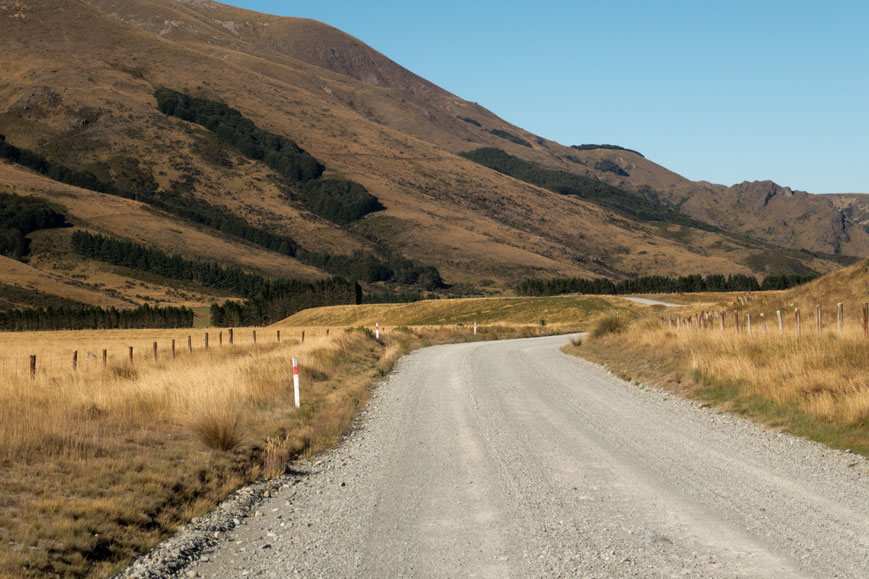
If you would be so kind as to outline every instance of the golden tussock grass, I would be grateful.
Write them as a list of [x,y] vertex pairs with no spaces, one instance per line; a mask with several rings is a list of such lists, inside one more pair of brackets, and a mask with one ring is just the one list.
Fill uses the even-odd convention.
[[[218,346],[218,330],[209,329],[210,349],[204,350],[204,331],[154,330],[16,333],[0,333],[0,561],[0,576],[104,576],[117,570],[193,517],[205,513],[246,481],[282,475],[293,458],[323,450],[336,442],[368,399],[373,380],[386,374],[402,354],[417,346],[474,339],[471,327],[384,330],[378,343],[369,329],[319,328],[307,328],[304,343],[299,328],[284,328],[278,344],[275,329],[257,328],[258,343],[254,346],[251,327],[234,329],[234,346],[228,345],[228,330],[223,330],[223,347]],[[551,326],[481,327],[476,340],[539,335],[555,331]],[[293,407],[291,357],[300,358],[301,408]],[[38,355],[37,377],[29,376],[29,354]],[[71,370],[71,350],[79,349],[79,369]],[[186,335],[194,335],[194,351],[188,355]],[[153,341],[158,341],[158,361],[151,360]],[[176,339],[176,358],[170,358],[170,339]],[[102,349],[108,350],[108,366],[102,367]],[[134,361],[127,358],[129,344],[134,346]]]
[[735,332],[731,313],[727,318],[724,332],[716,322],[713,328],[673,329],[666,322],[662,328],[658,319],[638,321],[622,333],[609,333],[568,348],[572,352],[606,364],[619,374],[671,388],[777,427],[838,447],[869,454],[869,339],[854,315],[839,336],[834,318],[819,335],[812,319],[803,318],[802,335],[797,337],[792,318],[786,318],[785,334],[780,337],[775,314],[769,315],[765,334],[756,311],[750,336],[745,325],[747,315],[742,313],[740,333]]

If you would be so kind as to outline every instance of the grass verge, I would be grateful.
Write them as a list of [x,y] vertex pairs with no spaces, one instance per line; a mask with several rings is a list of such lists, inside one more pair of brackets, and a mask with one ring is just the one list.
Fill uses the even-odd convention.
[[564,351],[605,365],[624,378],[647,382],[708,403],[767,425],[841,449],[848,449],[869,456],[869,349],[869,339],[855,326],[848,327],[842,337],[832,331],[798,337],[794,334],[779,336],[777,331],[764,334],[757,329],[750,337],[744,329],[739,333],[732,329],[672,329],[660,326],[657,319],[646,318],[632,323],[623,332],[613,332],[604,327],[580,344],[569,344]]

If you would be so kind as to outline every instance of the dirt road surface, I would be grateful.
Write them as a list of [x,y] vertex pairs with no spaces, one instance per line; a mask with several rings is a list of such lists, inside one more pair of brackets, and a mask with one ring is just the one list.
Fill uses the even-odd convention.
[[408,355],[379,389],[356,430],[336,450],[302,465],[300,475],[287,478],[284,486],[181,575],[207,577],[826,577],[868,577],[869,569],[869,465],[863,458],[797,439],[650,388],[621,381],[602,368],[559,352],[567,337],[432,347]]

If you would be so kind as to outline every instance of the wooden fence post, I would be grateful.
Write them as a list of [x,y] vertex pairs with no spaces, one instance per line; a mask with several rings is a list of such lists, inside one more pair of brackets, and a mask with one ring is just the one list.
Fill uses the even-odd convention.
[[821,305],[817,305],[817,333],[820,335],[822,331],[822,307]]
[[869,302],[863,302],[863,324],[864,334],[869,334]]
[[725,317],[724,312],[719,312],[720,330],[723,331],[725,330]]
[[208,332],[205,332],[204,339],[204,349],[207,351],[209,347],[209,336]]
[[129,346],[128,348],[129,352],[129,360],[132,364],[133,360],[133,346]]
[[172,339],[171,342],[171,356],[173,360],[176,356],[175,339]]
[[796,330],[797,336],[798,337],[802,336],[801,335],[801,321],[800,310],[798,307],[795,311]]
[[277,336],[277,342],[280,343],[281,339],[280,334],[280,330],[277,330],[276,334]]
[[234,344],[234,333],[232,328],[231,327],[228,331],[228,334],[229,344],[232,345]]
[[193,337],[189,336],[187,338],[187,344],[188,354],[192,354],[192,338]]
[[107,366],[107,351],[108,350],[104,349],[102,351],[102,356],[103,368],[106,368]]
[[837,303],[837,331],[839,336],[842,336],[843,332],[844,318],[843,303]]
[[223,340],[223,332],[221,331],[219,331],[219,346],[222,346]]
[[782,314],[781,310],[777,310],[777,318],[780,334],[780,336],[783,336],[783,325]]
[[257,339],[256,330],[253,330],[252,333],[253,340],[253,344],[255,344],[257,343]]
[[157,350],[158,346],[157,345],[157,341],[153,342],[153,361],[157,362]]
[[328,338],[330,330],[328,327],[326,330],[326,335]]
[[30,355],[30,375],[31,379],[35,379],[36,373],[36,355]]
[[302,330],[301,333],[301,342],[304,343],[305,339],[305,330]]
[[78,353],[77,349],[73,351],[72,360],[72,368],[74,371],[77,370]]

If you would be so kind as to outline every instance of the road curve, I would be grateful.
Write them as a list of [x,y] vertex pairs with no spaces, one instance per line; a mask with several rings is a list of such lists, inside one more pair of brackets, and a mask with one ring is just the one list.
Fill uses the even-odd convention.
[[663,306],[669,308],[674,307],[678,307],[682,304],[677,304],[673,303],[660,301],[647,298],[635,297],[621,296],[623,299],[637,303],[648,305],[658,305]]
[[376,394],[357,429],[337,449],[302,467],[303,472],[258,508],[262,516],[248,517],[188,572],[203,577],[679,577],[866,577],[869,569],[869,461],[782,434],[656,390],[622,382],[599,367],[559,352],[566,337],[547,338],[431,347],[406,356]]

